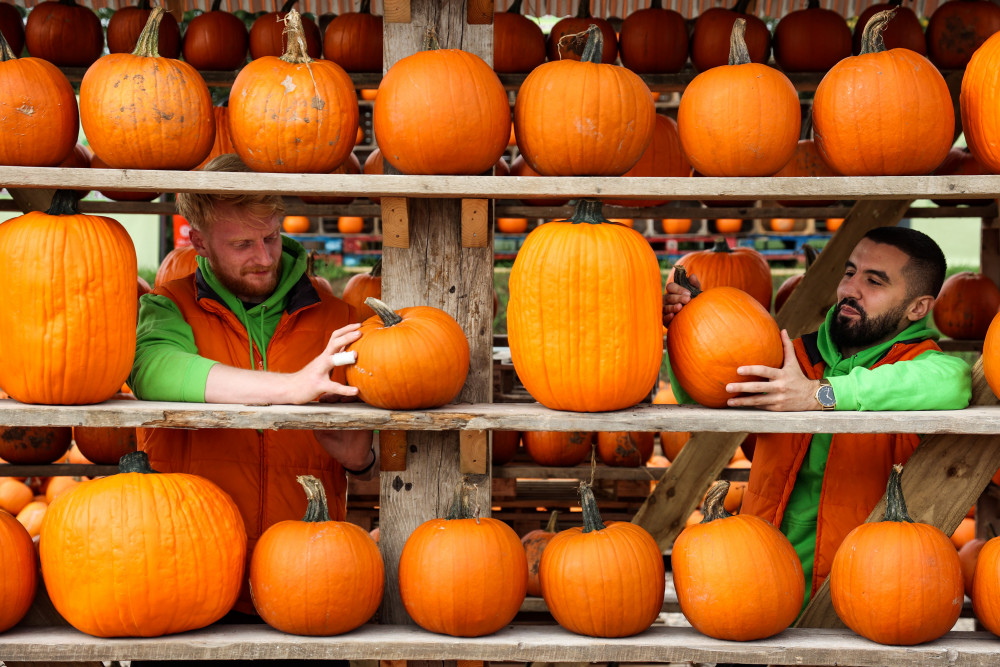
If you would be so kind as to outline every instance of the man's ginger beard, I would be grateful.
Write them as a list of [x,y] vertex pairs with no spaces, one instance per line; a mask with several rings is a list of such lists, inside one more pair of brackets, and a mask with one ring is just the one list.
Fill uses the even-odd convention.
[[[224,287],[241,300],[252,303],[262,303],[272,294],[278,285],[280,266],[280,260],[271,267],[259,265],[238,268],[237,272],[227,271],[210,254],[209,263],[216,278]],[[270,279],[262,286],[245,278],[248,274],[266,270],[271,272]]]
[[[858,349],[863,349],[887,340],[896,333],[897,329],[905,314],[908,304],[904,302],[875,318],[869,318],[867,312],[852,298],[846,297],[838,303],[837,308],[831,323],[830,332],[831,339],[840,350],[853,348]],[[860,313],[856,322],[840,316],[841,308],[846,305]]]

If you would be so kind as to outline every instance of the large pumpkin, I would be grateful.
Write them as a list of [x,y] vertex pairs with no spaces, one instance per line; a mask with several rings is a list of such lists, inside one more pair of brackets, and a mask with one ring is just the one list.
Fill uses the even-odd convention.
[[598,637],[625,637],[635,635],[649,628],[661,611],[664,595],[664,566],[661,551],[655,539],[642,527],[628,522],[603,523],[590,484],[583,482],[580,486],[583,526],[561,531],[548,544],[542,553],[539,573],[543,596],[550,612],[560,625],[571,632]]
[[0,316],[0,385],[14,399],[27,403],[60,404],[86,404],[104,401],[119,391],[131,370],[135,348],[137,259],[132,241],[123,227],[114,219],[77,213],[75,192],[59,189],[48,212],[32,212],[0,224]]
[[233,84],[229,106],[231,139],[235,150],[244,163],[255,171],[289,173],[329,173],[345,161],[353,148],[358,125],[358,106],[353,84],[344,69],[330,61],[313,59],[305,53],[299,14],[293,9],[288,14],[289,36],[288,49],[281,58],[268,55],[257,58],[242,69]]
[[470,486],[461,484],[446,518],[429,520],[417,527],[406,540],[400,558],[398,572],[399,589],[406,611],[419,626],[431,632],[464,637],[478,637],[498,631],[514,618],[525,598],[528,574],[526,556],[516,532],[500,520],[479,516],[469,497]]
[[511,125],[507,93],[495,72],[478,56],[461,50],[436,48],[436,40],[428,37],[424,50],[396,62],[382,79],[373,108],[373,129],[384,160],[404,174],[478,175],[490,170],[505,151]]
[[[257,17],[249,31],[249,47],[251,59],[255,60],[266,56],[279,57],[288,52],[295,40],[291,35],[293,29],[290,18],[297,0],[287,0],[278,11],[265,13]],[[299,16],[301,38],[305,41],[301,51],[314,59],[319,59],[322,54],[322,39],[317,25],[310,18]]]
[[515,0],[507,11],[494,14],[493,59],[493,69],[499,73],[529,72],[546,60],[546,39],[539,25],[521,14],[522,0]]
[[193,246],[183,246],[174,249],[168,253],[158,268],[154,281],[154,289],[172,280],[192,274],[198,268],[197,261],[198,254]]
[[53,463],[62,458],[70,448],[72,441],[72,427],[42,427],[0,426],[0,459],[13,464],[32,465]]
[[146,453],[137,451],[121,459],[119,474],[86,482],[58,498],[47,510],[40,545],[41,567],[47,590],[57,612],[79,631],[101,637],[153,637],[196,629],[213,623],[228,612],[237,599],[243,579],[247,542],[243,520],[233,500],[215,484],[201,477],[187,474],[158,474],[151,470]]
[[370,297],[381,299],[381,290],[382,282],[381,271],[382,267],[380,258],[369,272],[355,274],[348,281],[343,290],[342,299],[355,309],[356,321],[364,322],[376,314],[372,308],[364,302]]
[[683,267],[675,267],[674,281],[690,290],[693,297],[670,322],[667,346],[670,362],[676,378],[687,394],[706,407],[724,407],[734,395],[725,390],[728,383],[759,381],[758,377],[736,374],[739,366],[762,365],[774,368],[782,367],[783,349],[778,326],[767,310],[755,299],[741,290],[731,287],[717,287],[699,291],[688,282]]
[[585,460],[591,455],[593,446],[593,432],[575,431],[566,432],[558,431],[523,431],[522,440],[526,452],[535,463],[542,466],[557,467],[571,467],[577,465]]
[[134,52],[109,54],[101,58],[86,71],[80,86],[80,113],[83,129],[94,152],[110,167],[126,169],[190,169],[198,165],[211,150],[215,137],[215,125],[210,94],[200,74],[187,63],[158,55],[157,46],[158,28],[164,14],[163,8],[153,8]]
[[832,603],[839,618],[856,633],[875,642],[892,645],[913,645],[935,640],[952,629],[960,614],[964,598],[963,580],[957,551],[945,533],[930,524],[914,522],[907,512],[900,481],[903,466],[896,464],[890,474],[886,495],[886,512],[882,521],[862,524],[847,534],[835,553],[829,578]]
[[993,2],[985,0],[950,0],[938,6],[931,16],[927,26],[926,35],[929,59],[941,69],[962,69],[968,64],[974,52],[991,36],[1000,30],[1000,6]]
[[[140,0],[138,6],[119,7],[112,15],[107,26],[107,45],[110,53],[132,53],[151,13],[150,0]],[[176,18],[168,11],[163,17],[159,26],[158,46],[157,50],[160,56],[175,59],[180,56],[180,45],[181,39],[180,30]]]
[[883,38],[886,49],[906,48],[921,55],[927,55],[926,42],[921,22],[912,9],[902,6],[903,0],[891,0],[887,3],[879,3],[871,5],[860,14],[854,28],[852,44],[852,51],[854,55],[860,54],[862,47],[862,40],[864,31],[870,19],[880,12],[894,8],[898,10],[883,31]]
[[925,57],[906,49],[885,50],[880,34],[892,16],[892,10],[875,15],[868,25],[861,54],[843,59],[825,75],[816,90],[813,107],[814,135],[817,145],[830,167],[844,176],[926,175],[942,162],[953,143],[954,107],[947,86],[940,72]]
[[383,17],[372,14],[370,10],[370,0],[362,0],[358,12],[348,12],[335,17],[326,29],[323,40],[323,57],[336,63],[348,72],[383,72]]
[[715,67],[696,76],[684,91],[678,111],[678,129],[683,150],[696,170],[706,176],[770,176],[782,168],[793,156],[800,133],[801,113],[798,94],[790,81],[780,71],[765,65],[751,62],[743,37],[747,21],[741,18],[733,25],[729,65]]
[[47,61],[59,67],[88,67],[100,57],[104,46],[104,34],[100,19],[89,7],[77,4],[75,0],[49,0],[36,5],[28,15],[25,25],[25,43],[30,55]]
[[0,587],[0,632],[7,630],[19,622],[33,604],[37,585],[37,570],[35,549],[30,534],[13,516],[5,511],[0,510]]
[[309,502],[303,520],[286,520],[269,526],[255,546],[250,564],[249,583],[254,606],[266,623],[282,632],[300,635],[326,636],[342,634],[358,628],[372,617],[382,600],[384,584],[384,567],[378,547],[367,531],[350,522],[330,520],[325,491],[321,482],[313,476],[298,476],[297,480],[304,488]]
[[7,41],[12,51],[16,55],[20,55],[23,49],[25,37],[24,30],[24,20],[17,8],[14,4],[7,2],[0,2],[0,33]]
[[750,62],[763,64],[767,62],[770,52],[771,38],[770,31],[762,20],[748,13],[749,0],[738,0],[731,10],[720,7],[712,7],[699,14],[695,22],[691,42],[691,61],[697,71],[703,72],[714,67],[724,66],[728,63],[731,46],[731,36],[736,20],[742,18],[746,23],[745,42]]
[[[770,309],[773,286],[769,265],[761,253],[750,247],[739,247],[731,248],[725,239],[719,238],[711,249],[689,252],[678,259],[674,266],[684,266],[687,274],[696,276],[703,290],[725,286],[738,288],[753,297],[766,309]],[[675,269],[672,268],[667,277],[667,284],[673,280]]]
[[671,563],[678,600],[684,616],[700,632],[713,638],[731,641],[750,641],[769,637],[785,630],[798,616],[803,603],[805,587],[803,568],[794,547],[780,531],[767,521],[750,514],[732,516],[723,505],[731,484],[719,480],[710,490],[706,499],[704,520],[687,526],[675,540],[671,554]]
[[514,110],[515,133],[520,153],[534,170],[543,176],[620,176],[636,165],[652,138],[656,115],[649,89],[639,76],[622,67],[607,63],[601,58],[602,33],[596,26],[587,29],[589,37],[581,61],[569,60],[545,63],[531,72],[520,87]]
[[969,149],[978,161],[994,173],[1000,173],[1000,114],[995,113],[1000,106],[1000,33],[993,35],[976,51],[965,70],[962,82],[960,98],[962,123]]
[[213,0],[209,11],[195,17],[189,22],[184,35],[183,48],[184,60],[199,71],[211,71],[234,70],[241,68],[246,61],[249,42],[248,30],[243,22],[233,14],[220,10],[221,0]]
[[357,363],[346,368],[347,384],[358,388],[360,400],[377,407],[398,410],[414,410],[439,407],[455,399],[464,385],[468,373],[470,356],[468,340],[458,323],[443,310],[428,306],[404,308],[396,312],[372,296],[364,301],[377,314],[363,322],[360,331],[363,336],[347,349],[357,351]]
[[545,527],[530,531],[521,537],[521,541],[527,558],[528,572],[527,595],[539,597],[543,595],[539,576],[539,572],[542,554],[549,542],[554,538],[558,531],[558,510],[553,510]]
[[604,219],[600,201],[581,199],[571,218],[539,225],[526,238],[515,259],[509,280],[510,298],[507,305],[508,337],[515,370],[532,397],[551,409],[591,412],[615,410],[633,406],[644,399],[655,384],[662,358],[662,301],[660,268],[648,241],[639,232]]
[[670,73],[682,71],[688,57],[689,38],[685,19],[678,11],[662,8],[662,0],[652,0],[649,7],[632,12],[623,21],[619,37],[619,48],[622,64],[629,69],[638,73]]
[[[687,177],[691,171],[691,165],[681,147],[677,124],[671,117],[660,114],[656,114],[653,138],[639,160],[623,177]],[[630,207],[640,207],[661,206],[670,200],[665,198],[651,200],[629,199],[604,199],[606,204]]]
[[935,326],[945,335],[955,339],[981,340],[985,337],[990,325],[1000,309],[1000,290],[989,277],[983,274],[964,271],[952,275],[944,282],[933,307],[933,317]]
[[602,38],[598,46],[601,63],[614,63],[618,54],[618,44],[616,31],[607,19],[592,17],[590,7],[591,3],[587,0],[579,3],[576,16],[563,18],[553,25],[547,38],[547,49],[548,59],[553,62],[565,60],[584,61],[584,41],[577,36],[581,33],[589,31],[591,26],[600,32]]
[[838,12],[820,7],[820,0],[809,0],[807,8],[790,12],[779,21],[774,33],[774,56],[779,65],[785,72],[825,72],[842,59],[851,55],[852,43],[851,31],[842,15]]
[[0,165],[53,167],[58,165],[70,155],[76,144],[79,132],[79,119],[75,93],[65,75],[50,62],[36,57],[18,58],[0,32]]

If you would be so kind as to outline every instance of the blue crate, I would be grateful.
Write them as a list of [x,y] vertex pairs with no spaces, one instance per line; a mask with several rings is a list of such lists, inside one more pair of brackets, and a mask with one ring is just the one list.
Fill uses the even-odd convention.
[[343,242],[341,238],[330,238],[325,241],[324,249],[328,253],[338,253],[342,252]]

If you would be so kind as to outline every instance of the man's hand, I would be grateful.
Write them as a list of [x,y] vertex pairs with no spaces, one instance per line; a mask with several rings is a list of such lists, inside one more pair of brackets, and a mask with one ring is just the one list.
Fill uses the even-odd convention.
[[[666,287],[663,302],[662,318],[663,326],[668,327],[670,322],[681,309],[685,305],[692,299],[690,291],[673,282],[669,282]],[[689,279],[694,287],[701,289],[700,280],[694,275],[688,275]]]
[[297,404],[309,402],[320,398],[325,402],[335,402],[338,398],[354,398],[357,394],[359,389],[335,382],[329,378],[334,366],[333,355],[344,350],[361,337],[360,324],[354,323],[334,331],[324,351],[301,370],[289,376],[288,387],[295,399],[289,402]]
[[798,363],[792,342],[786,330],[782,330],[781,335],[784,351],[784,360],[781,369],[758,365],[738,367],[737,372],[741,375],[750,375],[762,377],[766,381],[731,383],[726,386],[726,390],[732,393],[747,393],[755,395],[732,398],[727,401],[729,407],[754,407],[772,411],[801,411],[820,410],[821,406],[814,396],[820,381],[810,379],[804,375]]
[[358,479],[365,480],[369,479],[378,473],[379,468],[377,455],[372,449],[372,431],[344,430],[317,430],[313,432],[317,440],[327,453],[336,460],[344,467],[351,470],[363,470],[372,463],[371,467],[364,473],[356,476]]

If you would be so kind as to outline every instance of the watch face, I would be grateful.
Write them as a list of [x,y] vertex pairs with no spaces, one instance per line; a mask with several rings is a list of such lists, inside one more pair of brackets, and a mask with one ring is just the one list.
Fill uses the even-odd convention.
[[821,405],[825,407],[831,407],[836,405],[836,401],[833,389],[830,385],[822,385],[818,390],[816,396]]

